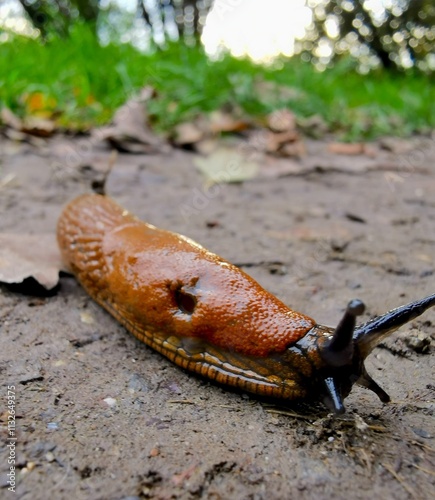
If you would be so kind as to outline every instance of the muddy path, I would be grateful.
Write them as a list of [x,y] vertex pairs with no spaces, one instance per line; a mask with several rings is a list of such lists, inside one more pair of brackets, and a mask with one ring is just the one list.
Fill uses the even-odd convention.
[[[186,499],[383,498],[387,499],[432,498],[435,487],[435,315],[434,309],[395,334],[373,352],[366,364],[370,373],[391,395],[392,403],[385,405],[365,389],[355,388],[346,401],[347,415],[334,419],[324,410],[295,407],[286,410],[244,394],[230,391],[188,374],[136,340],[87,296],[72,277],[62,277],[58,291],[49,297],[19,294],[4,285],[0,287],[1,456],[1,497],[29,499],[57,498],[96,499],[173,498]],[[153,156],[120,154],[108,182],[107,193],[140,217],[156,225],[185,234],[230,261],[236,263],[287,304],[325,324],[337,325],[347,302],[357,296],[368,305],[364,319],[435,291],[435,172],[433,162],[435,144],[429,139],[403,152],[385,152],[366,157],[325,154],[325,143],[309,143],[306,164],[318,165],[301,174],[221,186],[209,192],[192,164],[193,153],[178,151]],[[100,175],[98,163],[104,164],[110,152],[103,148],[92,152],[93,158],[75,165],[83,150],[80,139],[59,138],[33,146],[1,139],[0,232],[51,233],[64,203],[89,189],[90,181]],[[7,491],[8,456],[5,407],[7,384],[16,387],[17,437],[16,495]]]

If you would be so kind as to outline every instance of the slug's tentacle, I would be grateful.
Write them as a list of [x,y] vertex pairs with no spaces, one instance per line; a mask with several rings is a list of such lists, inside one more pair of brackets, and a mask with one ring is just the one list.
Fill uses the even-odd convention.
[[435,293],[423,299],[401,306],[371,320],[364,324],[357,327],[353,336],[354,342],[357,345],[363,359],[367,357],[376,345],[380,343],[383,339],[403,325],[423,314],[428,309],[435,306]]
[[390,401],[390,397],[370,376],[367,372],[364,365],[361,366],[361,377],[357,380],[357,384],[370,390],[376,394],[382,402],[387,403]]
[[340,392],[333,377],[328,377],[324,379],[326,394],[324,398],[324,403],[330,410],[336,414],[343,414],[345,411],[345,409]]
[[[348,303],[345,313],[332,335],[323,345],[320,350],[320,355],[327,365],[326,372],[327,374],[324,379],[324,403],[330,410],[337,414],[341,414],[345,412],[345,408],[343,403],[343,399],[347,394],[348,367],[352,366],[355,353],[353,338],[356,321],[357,316],[363,314],[365,309],[364,303],[358,299],[354,299]],[[359,377],[353,375],[354,380]],[[344,371],[339,369],[344,366]]]
[[324,360],[331,366],[337,367],[346,365],[351,362],[354,350],[353,336],[356,323],[356,317],[363,314],[365,309],[364,303],[357,299],[355,299],[349,302],[344,315],[334,332],[332,337],[324,346],[321,353]]

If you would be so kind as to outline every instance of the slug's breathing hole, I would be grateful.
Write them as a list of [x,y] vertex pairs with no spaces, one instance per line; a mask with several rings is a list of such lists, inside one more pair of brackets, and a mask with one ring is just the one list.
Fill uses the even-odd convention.
[[181,312],[192,315],[196,306],[197,300],[195,296],[180,289],[175,291],[175,298],[177,305]]

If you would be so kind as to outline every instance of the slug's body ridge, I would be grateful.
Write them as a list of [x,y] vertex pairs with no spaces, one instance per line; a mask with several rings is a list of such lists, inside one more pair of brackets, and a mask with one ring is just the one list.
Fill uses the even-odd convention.
[[[308,316],[291,310],[241,270],[184,236],[157,228],[139,220],[107,197],[100,195],[83,195],[70,203],[63,212],[58,222],[58,241],[64,259],[90,296],[107,310],[138,338],[182,367],[222,383],[262,395],[289,399],[306,398],[321,398],[336,412],[345,411],[342,402],[356,380],[373,390],[385,401],[389,397],[368,376],[363,367],[363,361],[380,335],[385,333],[388,324],[378,325],[363,334],[361,329],[354,332],[355,318],[364,309],[359,301],[350,305],[338,329],[320,326]],[[435,295],[425,303],[426,308],[435,304]],[[402,323],[412,312],[401,316]]]

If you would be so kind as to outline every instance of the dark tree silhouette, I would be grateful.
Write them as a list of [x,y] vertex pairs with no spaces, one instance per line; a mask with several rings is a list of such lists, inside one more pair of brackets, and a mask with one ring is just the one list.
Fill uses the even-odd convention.
[[80,0],[54,0],[50,1],[36,0],[32,1],[26,0],[19,0],[24,10],[30,19],[35,28],[39,29],[43,39],[46,39],[50,34],[63,37],[68,35],[70,26],[79,19],[85,21],[96,30],[96,26],[99,13],[99,0],[93,0],[88,1]]
[[198,40],[202,32],[206,17],[213,4],[213,0],[157,0],[151,2],[144,0],[138,0],[138,9],[142,16],[148,29],[152,32],[154,39],[166,39],[170,34],[170,26],[175,27],[179,38],[189,42],[194,42]]
[[[213,0],[137,0],[138,15],[144,20],[146,28],[151,32],[153,40],[158,43],[162,43],[169,38],[177,38],[192,43],[198,41],[204,25],[206,17],[213,4]],[[43,39],[47,39],[49,35],[64,37],[68,36],[71,25],[78,21],[84,21],[93,28],[95,34],[100,11],[99,0],[52,0],[48,1],[40,0],[19,0],[31,22],[40,32]]]
[[319,45],[328,43],[332,50],[332,61],[342,54],[355,53],[355,47],[360,47],[360,53],[375,56],[381,65],[385,68],[402,68],[416,65],[424,69],[428,68],[428,59],[435,50],[435,3],[431,0],[397,0],[387,7],[374,11],[369,9],[370,4],[363,0],[315,0],[310,2],[313,7],[313,23],[306,40],[301,42],[301,51],[318,57]]

